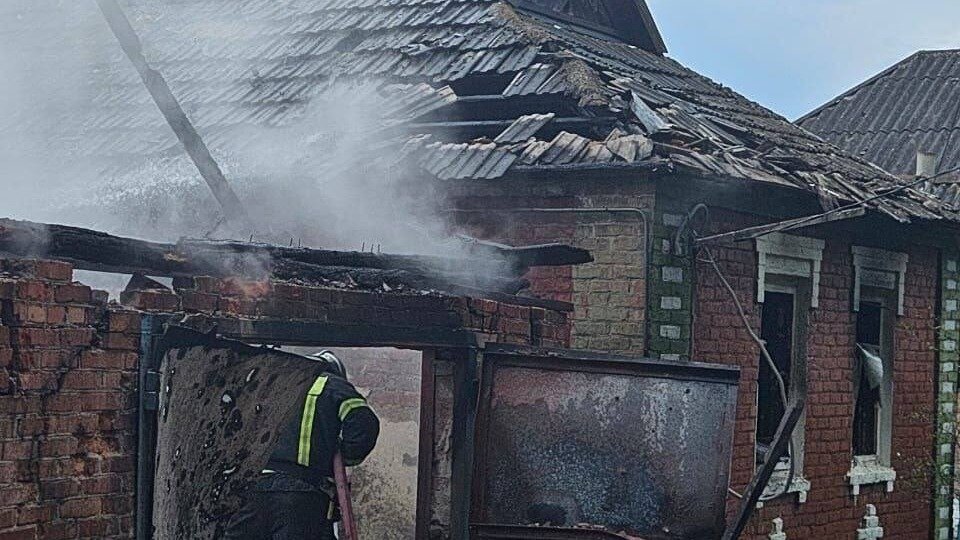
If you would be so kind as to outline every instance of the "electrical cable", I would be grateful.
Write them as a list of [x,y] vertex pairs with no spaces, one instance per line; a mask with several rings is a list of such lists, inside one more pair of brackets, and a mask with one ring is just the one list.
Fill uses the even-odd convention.
[[[786,384],[764,342],[751,325],[745,309],[736,292],[723,273],[715,259],[713,252],[706,246],[700,246],[707,258],[697,260],[709,264],[729,294],[748,333],[760,348],[761,354],[775,378],[779,391],[779,395],[785,414],[788,409],[788,401]],[[704,228],[709,224],[709,207],[703,203],[699,203],[690,210],[678,229],[677,233],[674,237],[675,249],[679,250],[680,237],[685,232],[690,221],[700,212],[704,212]],[[779,493],[760,498],[760,501],[768,501],[788,493],[796,475],[793,440],[791,435],[789,442],[789,471],[783,490]],[[699,235],[695,229],[690,229],[690,234],[695,238]],[[731,489],[733,495],[739,495]]]
[[923,177],[919,178],[915,181],[901,185],[886,192],[877,194],[861,201],[852,203],[817,214],[809,216],[763,233],[765,235],[777,232],[789,228],[797,228],[801,224],[834,214],[859,207],[866,207],[867,204],[876,200],[882,199],[916,186],[924,182],[928,182],[947,175],[960,172],[960,167],[955,167],[928,177]]

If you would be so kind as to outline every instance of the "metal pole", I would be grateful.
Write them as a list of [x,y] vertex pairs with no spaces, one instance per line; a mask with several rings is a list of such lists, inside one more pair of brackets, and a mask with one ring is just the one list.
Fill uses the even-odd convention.
[[136,473],[136,540],[148,540],[153,537],[152,516],[154,479],[155,475],[155,451],[157,428],[156,412],[158,408],[159,393],[159,375],[156,371],[154,349],[156,331],[160,329],[161,323],[155,315],[144,314],[141,319],[140,354],[138,365],[138,416],[137,433],[138,437]]

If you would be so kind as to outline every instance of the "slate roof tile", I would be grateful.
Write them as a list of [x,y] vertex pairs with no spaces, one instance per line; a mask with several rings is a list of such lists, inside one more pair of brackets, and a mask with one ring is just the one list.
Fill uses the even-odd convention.
[[[489,179],[503,177],[515,169],[588,166],[639,166],[667,164],[701,174],[732,176],[798,188],[829,198],[853,202],[897,185],[899,181],[856,155],[852,156],[749,100],[664,56],[612,39],[586,33],[570,25],[519,12],[498,0],[126,0],[126,5],[146,45],[148,60],[162,72],[203,135],[222,138],[233,126],[274,125],[295,122],[309,100],[336,79],[376,79],[470,93],[475,88],[495,88],[504,100],[564,99],[563,111],[528,110],[508,119],[515,131],[500,138],[443,140],[419,137],[406,149],[419,151],[419,163],[426,172],[445,179]],[[133,72],[109,40],[104,40],[102,50],[91,59],[89,105],[78,119],[65,120],[63,137],[78,154],[93,153],[124,157],[170,152],[176,144]],[[876,202],[871,206],[897,219],[957,217],[952,207],[938,207],[932,196],[910,189],[895,202]],[[20,31],[54,31],[56,0],[9,0],[0,7],[0,16],[27,16]],[[455,91],[439,96],[425,92],[422,112],[437,118],[453,118],[458,101]],[[931,77],[950,71],[945,59],[919,72]],[[528,115],[555,112],[555,118],[542,125]],[[560,120],[572,112],[581,128],[566,127]],[[52,39],[46,54],[62,53],[64,44]],[[607,141],[613,123],[625,140]],[[491,106],[485,113],[501,120],[499,106]],[[14,119],[29,129],[29,117]],[[645,123],[636,114],[648,115]]]

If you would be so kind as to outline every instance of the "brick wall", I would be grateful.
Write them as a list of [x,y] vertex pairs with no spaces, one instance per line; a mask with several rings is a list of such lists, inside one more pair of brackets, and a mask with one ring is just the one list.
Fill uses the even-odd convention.
[[[807,349],[809,394],[806,422],[804,476],[812,483],[807,502],[799,505],[794,494],[767,503],[757,512],[744,538],[767,539],[773,518],[782,517],[787,539],[854,538],[867,504],[875,504],[887,539],[929,538],[932,531],[931,508],[934,431],[935,321],[937,300],[938,256],[934,250],[920,247],[910,248],[905,293],[905,314],[897,320],[894,383],[894,414],[892,464],[898,475],[893,493],[886,493],[882,485],[864,486],[855,501],[845,476],[850,467],[852,439],[853,393],[852,373],[856,318],[851,309],[852,261],[849,244],[834,237],[827,238],[821,275],[820,306],[810,312]],[[693,355],[697,360],[739,365],[742,369],[731,483],[735,489],[743,490],[753,473],[756,382],[760,350],[748,336],[723,286],[708,265],[698,264],[696,280]],[[747,308],[754,328],[759,328],[759,312],[756,300],[756,259],[753,242],[742,242],[732,247],[714,248],[719,264]],[[753,224],[746,216],[714,212],[715,231],[730,230]],[[731,497],[727,508],[731,513],[739,501]]]
[[[209,278],[177,280],[175,292],[135,291],[122,295],[124,306],[106,304],[106,296],[72,281],[72,269],[68,264],[46,261],[0,260],[0,412],[0,539],[129,538],[134,533],[137,385],[141,312],[203,314],[229,318],[309,319],[347,324],[472,330],[486,341],[563,347],[569,343],[570,331],[565,314],[539,308],[431,294],[388,294],[298,285]],[[405,427],[392,434],[413,446],[417,414],[419,361],[399,365],[395,354],[369,357],[358,364],[357,381],[371,396],[371,401],[382,410],[389,425]],[[380,449],[415,474],[416,454],[403,455],[400,446]],[[360,478],[374,492],[384,487],[380,476]],[[413,516],[404,516],[397,533],[404,537],[403,528]],[[403,484],[394,486],[401,491],[408,488]]]
[[[536,181],[517,179],[505,184],[469,187],[459,197],[454,190],[452,206],[466,210],[483,210],[480,214],[460,214],[460,225],[472,235],[516,245],[562,242],[589,250],[595,258],[595,263],[569,267],[535,269],[527,276],[532,282],[531,290],[538,296],[574,303],[572,347],[635,354],[643,354],[646,346],[646,235],[652,213],[654,193],[653,185],[642,179],[620,179],[614,180],[594,179],[571,182]],[[526,212],[523,208],[578,208],[581,212]],[[602,209],[620,209],[608,213]]]
[[102,297],[95,299],[90,288],[71,282],[72,270],[67,264],[40,261],[0,261],[0,456],[0,539],[129,538],[133,531],[137,349],[139,342],[139,315],[104,305]]

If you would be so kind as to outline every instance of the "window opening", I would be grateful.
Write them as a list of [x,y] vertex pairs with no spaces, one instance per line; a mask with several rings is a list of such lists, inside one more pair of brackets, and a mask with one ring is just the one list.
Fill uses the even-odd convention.
[[[783,379],[789,395],[794,343],[794,330],[795,294],[767,291],[765,301],[761,310],[761,338],[765,341],[768,351]],[[767,362],[761,359],[758,380],[758,408],[756,441],[757,447],[757,462],[761,463],[772,442],[785,411],[779,393],[778,383]]]
[[883,311],[879,302],[861,302],[860,309],[857,320],[857,344],[856,395],[855,411],[853,425],[853,446],[854,454],[860,456],[878,454],[880,408],[882,404],[882,392],[884,376],[884,369],[881,350]]

